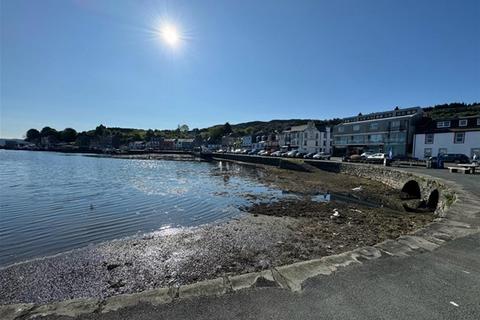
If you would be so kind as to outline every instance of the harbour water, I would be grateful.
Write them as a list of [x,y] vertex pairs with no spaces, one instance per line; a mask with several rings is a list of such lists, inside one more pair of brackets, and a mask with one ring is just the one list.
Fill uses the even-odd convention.
[[256,201],[277,199],[283,196],[281,191],[262,184],[258,179],[259,169],[223,162],[210,163],[189,161],[133,160],[92,157],[46,152],[10,151],[0,149],[0,267],[28,259],[54,254],[100,242],[168,228],[187,227],[229,219],[242,214],[241,207]]

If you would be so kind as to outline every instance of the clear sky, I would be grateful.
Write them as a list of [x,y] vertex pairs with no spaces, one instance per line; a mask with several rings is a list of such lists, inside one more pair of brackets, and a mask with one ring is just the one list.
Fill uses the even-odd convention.
[[[177,124],[185,123],[194,128],[227,122],[238,123],[243,121],[300,118],[323,119],[389,109],[393,107],[425,106],[447,102],[471,102],[480,100],[480,0],[436,0],[314,0],[177,0],[173,1],[135,0],[1,0],[1,90],[0,137],[21,137],[31,126],[39,129],[47,125],[60,129],[70,126],[82,131],[99,125],[144,128],[176,128]],[[177,45],[171,46],[158,35],[158,26],[167,23],[173,25],[181,36]]]

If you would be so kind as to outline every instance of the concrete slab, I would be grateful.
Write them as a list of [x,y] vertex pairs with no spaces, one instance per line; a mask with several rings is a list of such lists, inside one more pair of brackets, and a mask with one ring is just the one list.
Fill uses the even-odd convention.
[[6,305],[0,306],[0,319],[5,320],[12,320],[20,318],[26,315],[34,308],[34,304],[15,304],[11,305]]
[[126,294],[107,298],[101,308],[101,312],[104,313],[112,311],[115,311],[119,309],[136,305],[140,303],[148,303],[155,306],[156,305],[172,302],[173,300],[172,293],[172,289],[168,288],[161,288],[159,289],[151,290],[138,293],[134,294]]
[[184,298],[188,298],[202,296],[221,295],[231,290],[231,286],[226,284],[226,280],[223,278],[216,278],[216,279],[204,281],[188,285],[181,286],[179,289],[179,298],[183,299]]
[[[271,287],[280,285],[275,281],[271,270],[266,270],[264,271],[228,277],[233,291],[235,291],[255,287],[262,287],[269,286]],[[259,285],[260,282],[264,283],[264,285]]]
[[29,314],[29,318],[34,318],[40,316],[54,315],[61,316],[75,317],[79,316],[83,314],[87,314],[92,313],[98,310],[100,306],[100,301],[96,299],[73,299],[51,304],[43,305],[34,308]]
[[317,259],[293,264],[279,267],[275,268],[281,276],[285,279],[288,286],[292,291],[301,291],[303,282],[312,277],[320,275],[329,275],[337,269],[334,265],[320,259]]

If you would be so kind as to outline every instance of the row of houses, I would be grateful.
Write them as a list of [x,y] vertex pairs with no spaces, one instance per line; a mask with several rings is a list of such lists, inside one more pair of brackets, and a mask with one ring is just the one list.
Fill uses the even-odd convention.
[[297,149],[303,152],[323,152],[339,156],[358,154],[365,152],[382,153],[390,153],[394,156],[408,156],[423,159],[441,154],[454,153],[460,153],[471,157],[475,154],[480,157],[480,115],[463,117],[455,116],[451,118],[439,119],[434,120],[426,116],[421,107],[398,109],[349,117],[342,119],[339,124],[332,127],[324,126],[317,126],[312,120],[305,125],[295,126],[281,132],[262,136],[226,137],[222,140],[222,147],[276,150],[281,149]]
[[202,145],[202,141],[199,139],[187,138],[183,138],[169,139],[161,137],[153,137],[148,141],[133,141],[128,144],[128,149],[133,150],[186,150],[192,150],[196,147]]

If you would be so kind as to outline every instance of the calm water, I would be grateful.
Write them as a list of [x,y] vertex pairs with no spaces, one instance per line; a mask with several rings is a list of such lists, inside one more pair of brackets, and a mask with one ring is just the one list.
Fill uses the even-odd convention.
[[256,180],[258,172],[252,168],[226,163],[212,163],[169,161],[111,159],[43,152],[13,151],[0,150],[0,266],[32,258],[53,254],[94,243],[170,227],[193,226],[229,218],[241,214],[239,207],[250,204],[249,195],[261,195],[266,199],[281,197],[281,191],[267,187]]

